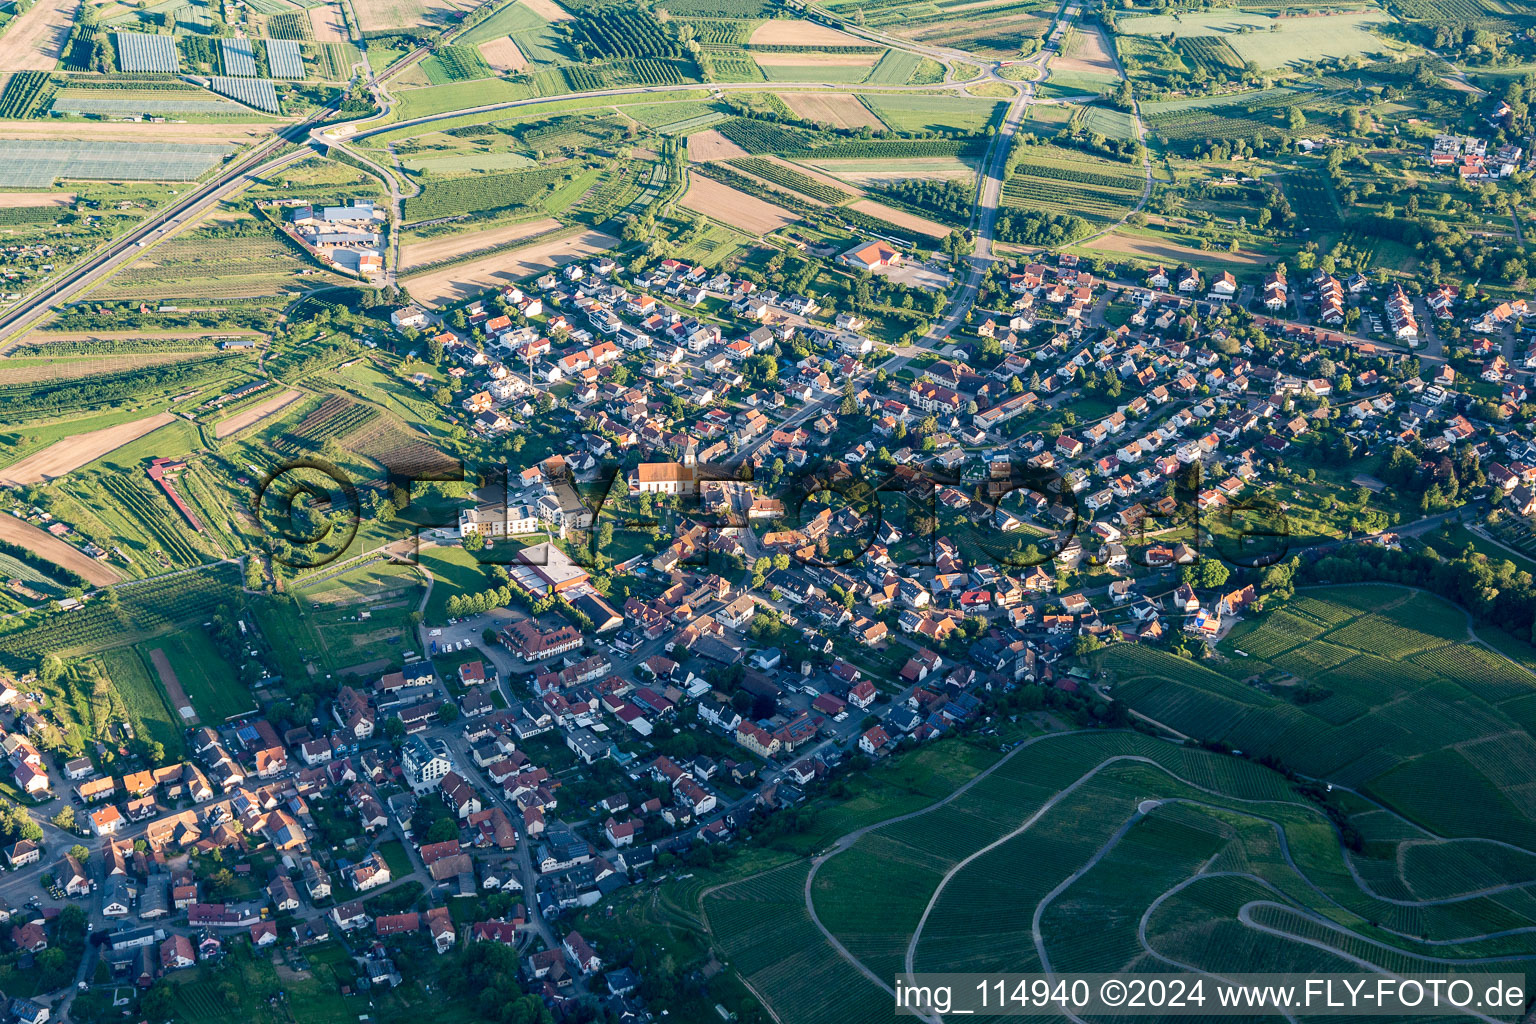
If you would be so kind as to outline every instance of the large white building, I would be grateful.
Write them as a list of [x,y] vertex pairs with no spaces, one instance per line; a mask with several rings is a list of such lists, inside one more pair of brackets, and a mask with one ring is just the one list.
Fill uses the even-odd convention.
[[437,789],[440,779],[455,769],[453,758],[445,742],[439,738],[425,739],[419,736],[412,736],[406,740],[402,753],[402,764],[409,784],[414,792],[420,793]]
[[503,505],[493,504],[462,510],[459,519],[460,538],[475,534],[491,538],[526,535],[539,532],[541,527],[538,512],[532,505]]

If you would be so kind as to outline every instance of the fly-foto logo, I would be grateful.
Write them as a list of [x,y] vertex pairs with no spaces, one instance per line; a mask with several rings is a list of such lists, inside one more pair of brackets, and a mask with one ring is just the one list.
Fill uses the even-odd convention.
[[[1047,467],[992,459],[979,473],[951,474],[932,467],[880,466],[836,460],[813,461],[779,477],[756,479],[749,464],[604,463],[576,473],[565,460],[551,460],[532,473],[514,472],[503,462],[466,474],[462,465],[428,474],[393,469],[385,479],[357,483],[343,469],[323,459],[307,457],[274,466],[256,485],[251,502],[274,562],[309,571],[351,554],[364,523],[379,545],[395,544],[394,557],[412,563],[424,539],[466,538],[484,564],[525,564],[541,555],[516,542],[521,535],[552,534],[571,561],[591,570],[673,549],[680,565],[706,566],[729,558],[784,554],[803,564],[829,567],[853,564],[876,548],[893,567],[916,568],[947,564],[1025,571],[1062,559],[1077,564],[1139,565],[1150,570],[1210,557],[1246,569],[1272,564],[1288,555],[1292,533],[1285,509],[1264,499],[1232,499],[1204,485],[1200,463],[1183,466],[1160,489],[1101,519],[1103,491],[1080,500],[1081,479]],[[472,484],[472,507],[447,509],[442,501],[420,502],[416,484],[442,481]],[[660,475],[640,472],[645,466],[662,468]]]

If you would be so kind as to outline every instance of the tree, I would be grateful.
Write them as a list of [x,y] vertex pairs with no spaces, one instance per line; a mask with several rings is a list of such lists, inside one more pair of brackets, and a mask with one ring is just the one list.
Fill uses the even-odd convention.
[[70,848],[69,852],[70,856],[74,857],[80,864],[84,865],[89,857],[89,851],[84,845],[76,844]]
[[72,805],[66,804],[51,819],[54,826],[67,831],[72,831],[76,826],[75,812]]
[[173,1015],[175,1000],[171,987],[163,980],[154,984],[141,998],[139,1009],[141,1015],[149,1020],[167,1020]]

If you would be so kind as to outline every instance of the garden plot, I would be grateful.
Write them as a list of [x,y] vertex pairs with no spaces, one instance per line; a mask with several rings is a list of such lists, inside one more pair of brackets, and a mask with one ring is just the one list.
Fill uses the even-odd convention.
[[727,160],[747,156],[748,152],[713,128],[689,136],[687,142],[689,159],[694,162],[704,162],[716,160]]
[[574,16],[568,11],[553,0],[521,0],[523,5],[546,20],[552,22],[568,20],[572,20]]
[[217,423],[214,429],[215,438],[222,439],[228,437],[252,425],[277,413],[302,397],[302,392],[290,389],[276,396],[235,414]]
[[14,192],[12,193],[0,193],[0,209],[55,207],[68,207],[75,203],[77,196],[73,193],[52,193]]
[[934,238],[944,238],[952,232],[949,228],[927,219],[872,200],[866,199],[851,204],[849,208],[884,221],[903,230],[915,232]]
[[804,159],[805,164],[841,180],[857,185],[875,184],[913,179],[970,182],[975,179],[975,167],[959,157],[940,156],[881,159],[877,160],[857,159]]
[[508,35],[479,45],[480,52],[489,66],[498,71],[511,72],[519,71],[528,65],[528,59],[522,52],[515,40]]
[[90,558],[77,548],[26,522],[4,513],[0,513],[0,540],[22,546],[55,563],[78,574],[94,585],[100,586],[118,582],[120,575],[109,566]]
[[342,12],[336,4],[324,4],[307,11],[315,41],[323,43],[344,43],[350,41]]
[[486,249],[494,248],[523,238],[527,238],[560,228],[560,222],[552,218],[543,218],[477,232],[461,232],[400,246],[400,265],[407,268],[433,263]]
[[1052,63],[1052,71],[1071,71],[1095,74],[1108,74],[1119,78],[1119,73],[1107,41],[1098,27],[1078,25],[1066,54]]
[[360,30],[364,32],[398,29],[442,27],[452,21],[457,13],[453,5],[443,0],[355,0],[353,8],[357,14]]

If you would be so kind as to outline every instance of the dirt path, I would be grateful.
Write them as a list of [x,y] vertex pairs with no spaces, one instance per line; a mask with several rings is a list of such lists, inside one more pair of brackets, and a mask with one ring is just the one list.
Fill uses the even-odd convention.
[[93,461],[172,422],[176,418],[167,411],[143,418],[62,439],[0,471],[0,484],[29,485],[60,477]]
[[178,712],[186,725],[190,726],[197,722],[197,716],[174,670],[162,649],[156,648],[150,652],[151,660],[173,706]]
[[8,514],[0,514],[0,540],[20,545],[53,562],[80,575],[95,586],[109,585],[120,580],[120,575],[108,565],[91,558],[75,547],[31,524]]
[[236,414],[216,424],[214,428],[214,436],[219,439],[227,437],[277,412],[303,396],[302,392],[290,389],[268,400]]

